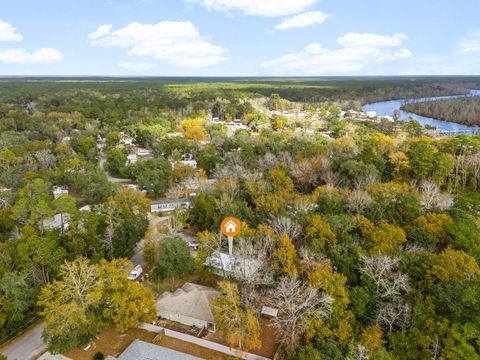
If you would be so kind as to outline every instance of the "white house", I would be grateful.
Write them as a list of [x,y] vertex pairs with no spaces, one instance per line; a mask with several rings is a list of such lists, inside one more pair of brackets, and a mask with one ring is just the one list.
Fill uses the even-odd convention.
[[181,164],[181,165],[190,167],[194,169],[196,169],[198,165],[196,160],[181,160],[176,162],[171,162],[172,168],[173,169],[174,169],[176,164]]
[[215,333],[215,323],[213,314],[210,303],[212,299],[221,293],[212,288],[190,283],[186,283],[183,287],[178,289],[174,292],[165,292],[157,299],[155,307],[156,307],[158,316],[165,319],[177,322],[190,326],[195,326],[198,328],[205,328]]
[[54,215],[53,219],[48,219],[43,221],[43,227],[47,230],[57,229],[61,229],[63,231],[67,231],[69,227],[69,223],[71,216],[70,214],[66,213],[60,213],[62,214],[58,214]]
[[178,208],[180,208],[189,209],[190,205],[190,200],[186,199],[165,199],[161,200],[155,200],[151,202],[151,212],[169,212],[174,211]]
[[151,155],[151,151],[147,149],[141,147],[137,147],[135,152],[138,157],[150,157]]
[[183,138],[184,136],[184,134],[180,132],[172,132],[174,133],[169,133],[168,132],[167,137],[171,139],[174,138]]
[[65,187],[64,187],[57,186],[53,188],[53,191],[54,199],[57,199],[59,196],[64,195],[68,195],[69,193],[68,189]]
[[137,154],[134,153],[132,154],[127,155],[127,158],[126,165],[129,165],[137,162],[138,158]]
[[128,135],[123,132],[120,132],[120,143],[126,146],[130,146],[134,144],[133,143],[134,139]]
[[233,254],[232,255],[218,251],[214,251],[205,261],[205,265],[210,267],[214,273],[220,276],[225,277],[230,276],[243,278],[247,278],[253,276],[257,272],[261,265],[259,261],[252,259],[243,258]]

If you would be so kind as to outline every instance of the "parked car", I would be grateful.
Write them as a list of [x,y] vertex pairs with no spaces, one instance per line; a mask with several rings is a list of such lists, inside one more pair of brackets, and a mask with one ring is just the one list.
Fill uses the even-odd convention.
[[128,279],[131,280],[136,280],[140,277],[143,272],[143,268],[139,265],[137,265],[128,275]]

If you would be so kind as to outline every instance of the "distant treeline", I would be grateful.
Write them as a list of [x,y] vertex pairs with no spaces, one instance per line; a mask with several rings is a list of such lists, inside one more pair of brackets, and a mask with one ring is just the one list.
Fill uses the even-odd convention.
[[402,110],[415,113],[416,114],[436,119],[445,120],[468,125],[480,125],[480,97],[467,97],[463,98],[440,100],[424,102],[414,102],[403,105]]
[[199,102],[211,101],[221,98],[234,98],[238,99],[260,95],[268,97],[275,93],[288,100],[297,102],[322,103],[326,101],[337,101],[354,100],[363,104],[389,100],[465,94],[471,89],[480,87],[480,77],[320,77],[316,78],[16,78],[0,78],[0,97],[4,102],[17,104],[28,103],[41,97],[67,97],[80,93],[101,93],[107,96],[120,95],[123,99],[127,98],[142,99],[142,103],[153,102],[164,107],[177,109]]

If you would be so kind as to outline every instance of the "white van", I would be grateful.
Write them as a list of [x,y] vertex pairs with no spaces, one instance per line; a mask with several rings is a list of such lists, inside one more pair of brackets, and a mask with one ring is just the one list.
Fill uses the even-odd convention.
[[143,268],[139,265],[137,265],[128,275],[128,279],[131,280],[135,280],[139,278],[143,272]]

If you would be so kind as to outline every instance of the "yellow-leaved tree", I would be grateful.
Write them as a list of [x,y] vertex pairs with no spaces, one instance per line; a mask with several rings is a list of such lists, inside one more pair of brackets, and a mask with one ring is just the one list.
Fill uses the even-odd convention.
[[44,332],[44,337],[48,342],[51,350],[57,352],[63,352],[86,343],[103,327],[110,324],[122,331],[138,326],[142,322],[151,322],[156,316],[156,311],[154,305],[153,294],[141,284],[128,280],[128,271],[133,268],[133,264],[128,260],[118,259],[111,262],[103,260],[98,264],[90,264],[86,258],[78,258],[71,262],[67,262],[61,267],[59,279],[46,285],[41,292],[38,303],[40,310],[39,314],[44,317],[46,326]]
[[294,246],[288,235],[282,233],[277,239],[279,244],[277,248],[274,252],[274,261],[273,266],[276,271],[282,274],[293,275],[297,273],[297,260],[298,256]]
[[128,280],[128,273],[132,266],[130,260],[120,259],[115,259],[110,262],[102,260],[99,265],[99,278],[100,282],[109,285],[103,286],[102,293],[103,302],[101,305],[104,319],[112,322],[116,329],[123,331],[137,326],[143,322],[150,322],[156,317],[156,313],[153,295],[149,289],[145,287],[140,283]]
[[399,250],[400,245],[406,242],[406,234],[404,230],[396,225],[385,223],[381,223],[380,225],[376,226],[369,220],[365,217],[361,215],[357,215],[357,220],[359,223],[362,235],[366,243],[368,250],[371,255],[393,253]]
[[226,339],[229,346],[235,346],[244,351],[248,351],[252,349],[257,349],[261,346],[260,333],[260,325],[258,319],[255,317],[253,308],[243,309],[240,305],[240,298],[237,284],[227,281],[223,281],[219,283],[221,294],[213,299],[212,302],[216,324],[219,329],[225,333]]

